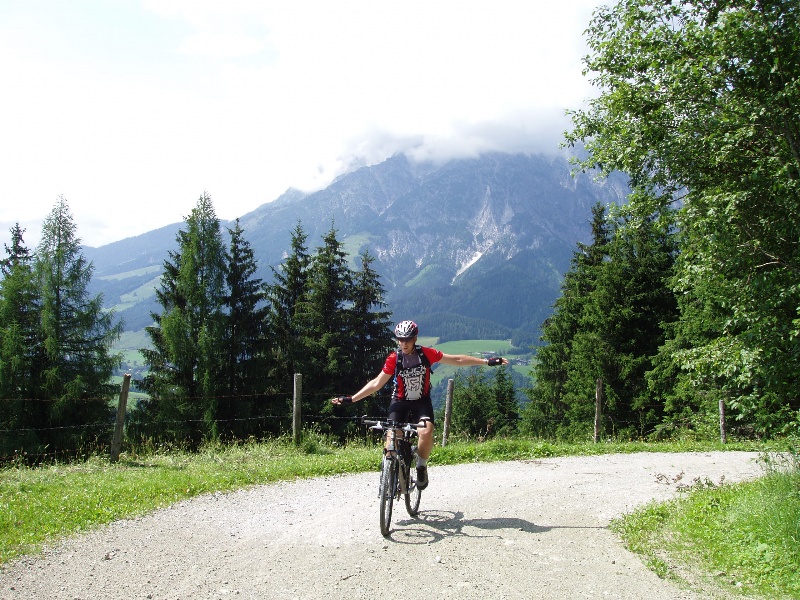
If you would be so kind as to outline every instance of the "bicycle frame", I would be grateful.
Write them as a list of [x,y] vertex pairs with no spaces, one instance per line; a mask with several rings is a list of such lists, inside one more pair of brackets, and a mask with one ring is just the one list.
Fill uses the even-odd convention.
[[400,423],[387,420],[372,420],[362,417],[362,422],[372,430],[384,432],[384,452],[379,489],[381,533],[385,536],[389,535],[392,509],[394,499],[404,495],[407,512],[413,517],[418,514],[421,492],[416,486],[415,471],[412,467],[415,462],[415,451],[411,444],[411,438],[416,435],[418,425],[413,423]]

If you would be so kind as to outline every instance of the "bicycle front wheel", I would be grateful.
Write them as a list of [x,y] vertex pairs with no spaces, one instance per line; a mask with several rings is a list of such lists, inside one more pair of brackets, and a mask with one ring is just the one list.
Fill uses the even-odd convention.
[[413,517],[418,515],[421,496],[421,491],[416,484],[416,455],[415,453],[410,465],[406,483],[408,484],[405,493],[405,503],[408,514]]
[[393,502],[397,486],[397,461],[392,457],[385,455],[383,459],[379,493],[380,501],[380,529],[383,536],[389,536]]

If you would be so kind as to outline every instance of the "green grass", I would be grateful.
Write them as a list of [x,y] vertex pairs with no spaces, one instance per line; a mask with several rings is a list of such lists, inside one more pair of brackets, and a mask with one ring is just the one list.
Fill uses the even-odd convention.
[[152,348],[152,344],[149,337],[144,329],[135,332],[129,331],[123,331],[118,341],[113,344],[111,349],[113,353],[121,353],[123,362],[130,367],[141,367],[145,365],[144,359],[140,351],[143,348]]
[[122,280],[131,277],[137,277],[152,273],[160,272],[162,269],[162,265],[153,265],[141,268],[136,270],[99,277],[100,280]]
[[[510,358],[508,353],[511,348],[511,340],[460,340],[458,341],[446,342],[439,344],[422,344],[426,345],[432,345],[437,349],[448,354],[463,354],[475,356],[479,356],[484,353],[489,353]],[[443,380],[453,378],[460,367],[438,364],[431,377],[432,385],[436,385]],[[530,365],[512,365],[511,368],[526,377],[530,376]]]
[[434,346],[439,350],[448,354],[457,354],[478,355],[485,352],[499,355],[508,353],[511,346],[510,340],[461,340],[457,341],[445,342]]
[[196,455],[174,451],[139,457],[123,456],[119,463],[111,465],[106,457],[95,457],[84,463],[33,468],[18,466],[0,470],[0,564],[22,554],[38,552],[44,544],[64,536],[119,519],[141,515],[163,506],[204,493],[231,490],[251,485],[297,478],[363,471],[376,468],[377,452],[374,447],[354,446],[344,451],[325,447],[311,438],[298,450],[283,440],[224,447],[208,447]]
[[702,581],[706,573],[705,585],[770,598],[800,598],[800,466],[794,458],[778,468],[773,462],[764,477],[752,482],[717,486],[709,482],[697,483],[685,496],[664,504],[651,504],[614,522],[611,527],[620,534],[628,547],[643,556],[648,565],[662,577]]
[[[96,457],[81,463],[33,468],[17,465],[0,469],[0,564],[20,555],[39,552],[43,546],[65,536],[116,520],[145,514],[157,508],[204,493],[228,491],[252,485],[299,478],[378,470],[379,454],[375,440],[356,442],[341,447],[321,436],[310,434],[297,449],[285,439],[226,446],[211,445],[194,454],[174,451],[122,456],[119,463],[111,465],[106,457]],[[718,444],[669,444],[621,443],[565,445],[527,439],[496,439],[481,443],[455,440],[435,450],[433,462],[440,465],[482,461],[526,459],[560,456],[649,451],[680,451],[722,449]],[[754,449],[750,446],[729,444],[728,449]]]

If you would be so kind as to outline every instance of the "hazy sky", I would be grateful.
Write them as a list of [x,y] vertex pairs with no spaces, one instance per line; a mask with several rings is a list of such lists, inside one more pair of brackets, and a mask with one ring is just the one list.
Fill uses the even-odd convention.
[[183,220],[207,190],[221,219],[234,219],[281,195],[288,187],[317,190],[354,165],[373,164],[401,151],[413,158],[439,159],[488,151],[556,152],[568,123],[563,111],[581,107],[592,92],[582,72],[581,57],[586,53],[584,33],[598,0],[408,0],[391,2],[375,0],[0,0],[0,243],[9,241],[8,229],[17,221],[27,229],[25,240],[30,249],[38,243],[41,223],[62,193],[68,202],[84,244],[97,246]]

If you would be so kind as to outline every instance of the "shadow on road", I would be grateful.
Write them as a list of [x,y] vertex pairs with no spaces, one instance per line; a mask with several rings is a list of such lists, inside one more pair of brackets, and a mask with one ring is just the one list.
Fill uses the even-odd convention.
[[471,519],[465,519],[463,512],[443,511],[423,511],[414,519],[396,521],[396,526],[404,528],[392,531],[388,538],[398,543],[415,544],[424,544],[441,541],[446,538],[461,536],[474,538],[481,537],[501,537],[500,535],[489,533],[504,530],[514,530],[530,533],[541,533],[551,530],[551,527],[540,526],[523,519],[512,517],[506,517]]

